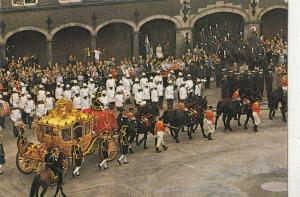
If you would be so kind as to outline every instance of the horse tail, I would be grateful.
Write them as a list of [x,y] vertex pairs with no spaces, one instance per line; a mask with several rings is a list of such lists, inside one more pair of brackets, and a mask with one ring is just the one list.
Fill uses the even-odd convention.
[[38,189],[40,185],[39,182],[40,178],[40,174],[37,174],[34,178],[31,186],[30,197],[34,197],[36,192],[37,192]]

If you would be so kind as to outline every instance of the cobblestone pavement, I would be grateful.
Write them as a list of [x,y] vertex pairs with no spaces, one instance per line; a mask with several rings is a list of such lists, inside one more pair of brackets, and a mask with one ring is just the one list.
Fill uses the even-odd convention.
[[[208,141],[203,138],[198,129],[193,135],[193,139],[189,140],[186,133],[180,133],[180,143],[176,144],[170,136],[166,136],[165,141],[170,149],[160,154],[155,153],[153,136],[148,140],[149,149],[145,150],[141,147],[134,146],[135,153],[128,155],[129,164],[120,167],[115,160],[109,163],[109,169],[105,171],[99,171],[97,167],[98,158],[96,153],[87,158],[82,168],[80,177],[72,178],[70,169],[65,179],[64,190],[67,195],[73,197],[158,197],[162,196],[167,197],[255,197],[282,197],[287,196],[287,192],[268,192],[261,189],[260,185],[267,182],[276,181],[287,182],[287,124],[281,121],[278,112],[275,120],[268,120],[267,111],[262,110],[262,122],[257,133],[253,133],[250,127],[246,130],[237,126],[237,122],[232,121],[233,132],[225,133],[220,119],[217,131],[213,134],[214,140]],[[15,159],[17,148],[8,121],[7,124],[8,128],[1,133],[4,137],[4,144],[7,154],[7,163],[4,170],[4,174],[0,176],[0,197],[13,197],[28,196],[33,176],[21,174],[16,168]],[[220,89],[213,88],[205,91],[210,104],[215,106],[220,94]],[[32,131],[28,131],[28,135],[31,140],[35,140]],[[50,189],[46,196],[53,196],[55,189]]]

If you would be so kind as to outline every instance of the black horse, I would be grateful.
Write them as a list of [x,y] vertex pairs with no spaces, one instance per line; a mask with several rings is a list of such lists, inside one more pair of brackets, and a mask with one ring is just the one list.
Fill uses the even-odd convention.
[[284,92],[282,88],[283,87],[278,87],[278,89],[272,92],[268,99],[269,115],[269,119],[272,120],[275,115],[275,110],[279,109],[278,108],[278,104],[281,103],[281,107],[280,110],[282,115],[282,119],[285,123],[287,121],[286,118],[286,114],[288,107],[288,101],[287,92]]
[[188,106],[189,111],[193,111],[194,109],[193,117],[192,115],[193,119],[194,126],[192,130],[194,132],[196,131],[199,125],[200,125],[201,131],[204,138],[208,138],[207,137],[204,132],[204,125],[205,111],[207,108],[207,104],[208,102],[205,95],[205,97],[200,96],[196,96],[192,98],[191,102],[186,103],[187,108]]
[[204,138],[205,136],[203,126],[204,112],[203,108],[207,106],[207,102],[206,98],[198,97],[193,97],[188,100],[185,104],[187,110],[165,110],[162,116],[164,124],[169,124],[170,126],[170,130],[171,136],[175,139],[176,143],[179,143],[178,134],[180,130],[184,131],[184,127],[187,127],[187,132],[189,139],[192,139],[192,133],[194,133],[198,126],[198,124],[200,124]]
[[[137,110],[139,111],[132,116],[134,117],[129,117],[123,116],[123,113],[120,113],[117,118],[118,126],[120,128],[125,125],[127,126],[126,131],[126,136],[128,140],[130,146],[130,148],[135,137],[137,146],[144,142],[144,149],[147,149],[147,136],[149,132],[153,134],[154,132],[156,117],[159,116],[159,108],[153,105],[149,105],[149,106],[142,107],[144,108]],[[143,138],[139,141],[139,134],[143,134]],[[132,149],[130,149],[130,152],[132,152]]]
[[[137,146],[144,142],[144,149],[147,149],[147,137],[149,132],[153,134],[154,134],[155,125],[156,121],[156,116],[157,118],[160,114],[158,106],[152,105],[151,104],[141,109],[138,110],[140,111],[135,114],[135,115],[137,123],[137,129],[138,131],[136,135],[136,142]],[[139,142],[139,134],[143,134],[144,135],[142,139]]]
[[241,126],[240,119],[241,115],[246,115],[247,117],[244,124],[244,129],[247,129],[247,125],[250,117],[254,125],[254,120],[253,113],[250,102],[245,102],[244,98],[239,101],[233,100],[235,99],[227,98],[229,99],[224,99],[218,102],[216,112],[217,114],[216,119],[215,130],[217,126],[218,117],[219,118],[222,113],[224,115],[222,116],[224,127],[224,131],[228,130],[233,131],[231,127],[230,122],[233,118],[238,117],[237,119],[238,121],[238,125]]

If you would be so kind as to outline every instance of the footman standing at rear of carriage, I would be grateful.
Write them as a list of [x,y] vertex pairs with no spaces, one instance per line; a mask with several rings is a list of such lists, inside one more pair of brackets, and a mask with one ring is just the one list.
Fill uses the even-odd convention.
[[77,143],[72,148],[72,162],[73,166],[75,163],[75,169],[72,174],[73,174],[73,178],[75,176],[80,176],[80,172],[79,171],[82,165],[83,160],[83,156],[82,149],[79,143],[80,141],[80,139],[77,139]]
[[[5,156],[4,148],[2,142],[2,135],[0,135],[0,175],[4,174],[3,173],[2,168],[6,161]],[[2,129],[0,126],[0,130]]]
[[212,110],[212,106],[209,106],[209,110],[207,111],[206,111],[205,115],[207,122],[209,134],[208,135],[208,140],[212,140],[213,138],[212,139],[211,134],[215,131],[214,127],[215,123],[215,119],[214,114]]

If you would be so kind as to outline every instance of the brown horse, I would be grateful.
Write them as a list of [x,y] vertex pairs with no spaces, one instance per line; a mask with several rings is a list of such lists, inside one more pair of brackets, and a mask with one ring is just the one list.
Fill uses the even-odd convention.
[[57,173],[61,173],[61,176],[58,176],[58,180],[54,179],[53,172],[49,169],[44,169],[37,173],[33,180],[31,187],[30,197],[38,197],[39,195],[39,190],[41,186],[43,189],[43,190],[40,195],[42,197],[44,196],[47,191],[49,187],[52,183],[56,183],[56,191],[54,196],[58,196],[57,195],[60,189],[62,195],[65,197],[67,197],[66,196],[63,191],[62,184],[63,186],[63,181],[62,177],[64,172],[63,171],[63,166],[61,165],[64,159],[65,159],[65,155],[60,152],[57,160],[57,164],[58,164],[56,168]]

